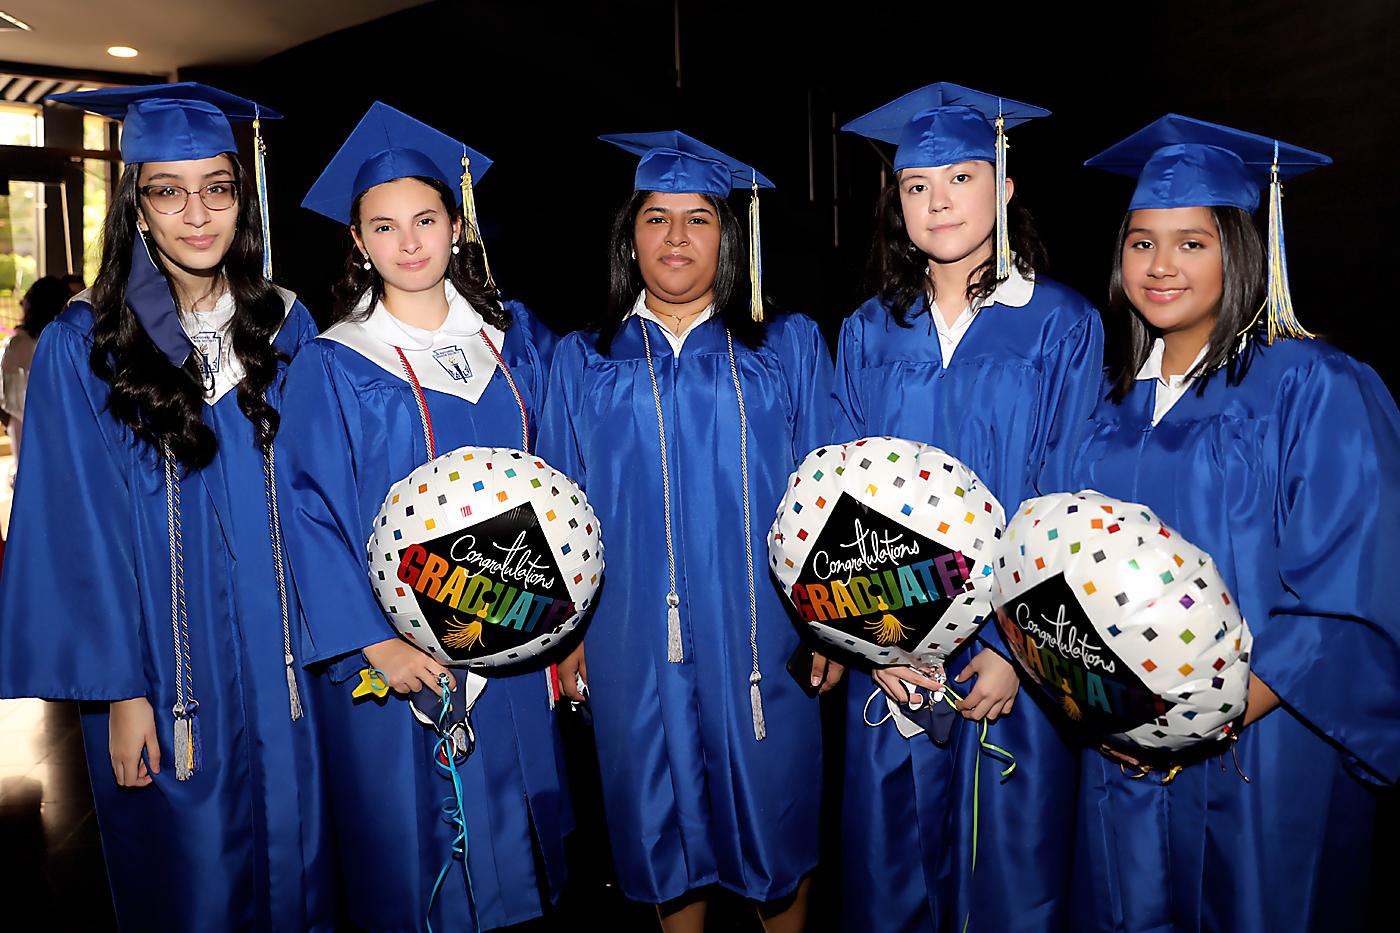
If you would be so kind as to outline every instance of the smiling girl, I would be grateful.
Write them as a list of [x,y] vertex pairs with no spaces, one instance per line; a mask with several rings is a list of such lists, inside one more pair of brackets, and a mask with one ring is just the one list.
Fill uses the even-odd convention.
[[[303,602],[308,648],[325,733],[335,745],[337,764],[329,783],[350,920],[361,929],[390,932],[422,929],[483,930],[519,923],[540,915],[564,883],[563,839],[573,820],[563,788],[559,740],[542,673],[493,677],[474,707],[475,749],[459,766],[467,841],[467,879],[449,858],[456,830],[439,809],[453,788],[434,763],[437,734],[415,720],[408,697],[423,688],[436,693],[438,677],[460,678],[394,632],[374,595],[367,575],[365,544],[388,487],[434,456],[468,444],[530,449],[544,375],[537,353],[516,320],[523,307],[502,302],[486,270],[484,249],[477,236],[471,185],[492,163],[463,144],[381,103],[375,103],[315,183],[302,205],[349,226],[353,246],[339,290],[338,322],[313,343],[289,375],[285,427],[278,451],[284,462],[288,549]],[[391,691],[385,696],[352,697],[358,671],[379,670]]]
[[[1010,514],[1027,496],[1062,488],[1065,466],[1100,379],[1102,333],[1098,312],[1081,296],[1043,275],[1044,252],[1004,170],[1002,129],[1048,113],[1032,106],[944,83],[922,88],[844,126],[845,130],[895,144],[894,179],[880,197],[872,265],[880,290],[842,325],[835,388],[836,441],[887,434],[941,447],[974,470]],[[957,729],[945,747],[918,733],[907,739],[893,724],[872,728],[864,713],[875,687],[884,691],[894,716],[910,697],[902,681],[937,690],[936,681],[905,666],[851,674],[842,823],[845,926],[877,931],[961,928],[970,909],[978,928],[1001,931],[1059,930],[1069,877],[1074,757],[1035,700],[1017,699],[1018,678],[994,633],[948,661],[950,680],[964,685],[963,717],[997,723],[990,740],[1014,753],[1019,765],[1007,784],[984,786],[980,802],[974,798],[979,750],[975,728]]]
[[[611,282],[608,313],[598,331],[573,333],[556,350],[541,439],[542,454],[585,488],[598,513],[607,548],[608,574],[582,644],[560,668],[566,690],[578,700],[575,672],[591,702],[607,824],[620,888],[632,900],[655,904],[667,931],[700,931],[711,888],[718,885],[755,902],[768,930],[800,930],[805,922],[809,874],[816,864],[821,765],[819,709],[783,669],[799,640],[766,571],[766,530],[791,470],[825,438],[831,360],[813,321],[793,314],[762,321],[762,301],[746,273],[742,233],[725,197],[734,188],[772,187],[757,171],[679,132],[602,137],[641,157],[632,195],[616,216],[609,243]],[[827,662],[818,656],[801,675],[814,691],[824,686]]]
[[238,162],[230,121],[275,117],[255,103],[200,85],[189,83],[64,94],[55,99],[123,120],[122,155],[126,165],[106,217],[101,270],[92,289],[76,297],[40,338],[28,390],[25,437],[12,522],[13,537],[0,588],[0,695],[83,699],[82,724],[96,810],[119,925],[125,929],[331,929],[336,910],[319,788],[319,761],[297,662],[296,607],[281,556],[273,451],[285,364],[315,333],[309,314],[291,295],[266,282],[259,199]]
[[1120,233],[1110,288],[1112,312],[1126,318],[1126,342],[1073,473],[1079,485],[1144,505],[1214,558],[1254,636],[1248,698],[1232,750],[1186,764],[1167,784],[1094,750],[1083,752],[1075,930],[1242,931],[1366,929],[1377,786],[1400,779],[1400,737],[1394,722],[1400,699],[1400,587],[1393,533],[1400,524],[1400,414],[1374,371],[1309,335],[1294,318],[1288,294],[1278,187],[1270,189],[1270,240],[1262,242],[1249,215],[1270,183],[1331,162],[1326,156],[1214,124],[1169,114],[1086,163],[1138,178]]

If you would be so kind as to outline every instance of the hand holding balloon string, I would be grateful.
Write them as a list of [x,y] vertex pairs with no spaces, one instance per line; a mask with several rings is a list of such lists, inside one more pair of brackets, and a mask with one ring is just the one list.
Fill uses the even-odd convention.
[[[994,651],[987,649],[972,658],[954,681],[961,684],[975,675],[978,679],[967,696],[953,702],[964,718],[975,721],[985,718],[989,723],[1011,712],[1019,687],[1019,680],[1014,667]],[[947,684],[916,668],[905,666],[876,668],[872,676],[882,691],[898,704],[907,704],[910,698],[905,683],[930,690],[936,694],[947,689]]]
[[[1251,672],[1248,679],[1246,710],[1240,725],[1241,729],[1249,726],[1277,708],[1281,703],[1280,697],[1260,678]],[[1118,764],[1138,768],[1144,768],[1143,762],[1104,742],[1099,749],[1101,754]]]
[[440,664],[425,652],[396,636],[363,648],[363,654],[372,667],[380,671],[392,690],[398,694],[411,695],[423,689],[432,689],[438,685],[441,677],[445,676],[451,690],[455,690],[456,685],[455,678],[447,668]]

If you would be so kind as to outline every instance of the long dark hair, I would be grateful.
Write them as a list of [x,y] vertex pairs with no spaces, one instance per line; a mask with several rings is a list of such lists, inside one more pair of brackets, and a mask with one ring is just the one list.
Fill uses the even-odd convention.
[[[439,195],[449,218],[461,222],[461,229],[455,243],[460,249],[449,260],[445,278],[481,315],[486,322],[504,332],[510,328],[511,314],[502,304],[498,292],[487,285],[485,253],[480,243],[467,242],[465,221],[455,203],[454,192],[441,180],[423,176],[405,176],[426,185]],[[355,247],[352,239],[342,277],[333,289],[335,302],[331,324],[347,319],[364,320],[372,313],[374,305],[384,297],[384,280],[375,268],[365,269],[363,256]],[[355,232],[361,233],[360,210],[365,191],[352,200],[350,214]],[[373,296],[365,308],[357,310],[366,293]]]
[[[720,246],[713,291],[718,316],[740,342],[751,348],[761,345],[765,331],[764,324],[752,320],[749,304],[750,288],[745,236],[738,218],[725,199],[705,194],[705,199],[716,213],[720,228]],[[601,354],[610,355],[612,342],[645,286],[637,262],[633,257],[636,218],[652,191],[636,191],[614,215],[609,237],[609,288],[606,314],[597,324],[598,336],[596,347]]]
[[71,292],[63,279],[56,276],[45,276],[36,280],[26,292],[22,300],[23,316],[20,326],[30,337],[37,339],[43,330],[64,308],[71,296]]
[[[868,263],[868,274],[895,322],[902,327],[910,327],[909,312],[920,296],[931,293],[934,285],[928,274],[928,256],[913,243],[908,234],[903,215],[897,175],[882,191],[877,202],[874,240]],[[1018,272],[1028,277],[1047,268],[1048,257],[1029,212],[1017,198],[1007,203],[1008,237]],[[976,268],[970,277],[967,298],[973,301],[987,298],[998,285],[994,255]]]
[[[1241,341],[1240,336],[1247,328],[1261,326],[1257,320],[1266,284],[1265,255],[1263,241],[1249,213],[1237,207],[1214,207],[1210,208],[1220,234],[1223,288],[1219,311],[1204,356],[1186,377],[1194,380],[1197,393],[1202,393],[1217,369],[1224,368],[1228,385],[1237,385],[1247,370],[1256,340]],[[1124,216],[1117,238],[1109,287],[1109,317],[1114,320],[1120,333],[1118,362],[1109,399],[1119,404],[1132,390],[1138,373],[1150,354],[1156,335],[1129,300],[1123,284],[1122,254],[1132,219],[1131,211]]]
[[[157,449],[167,443],[173,456],[189,470],[208,465],[217,451],[217,438],[203,419],[203,378],[194,354],[179,368],[170,364],[125,305],[125,288],[131,265],[140,195],[138,188],[141,165],[133,163],[125,167],[105,220],[102,263],[90,296],[94,319],[90,366],[97,376],[112,385],[107,409],[137,440]],[[219,271],[236,307],[229,328],[232,348],[245,373],[237,388],[238,407],[254,426],[257,445],[270,444],[279,426],[279,413],[265,400],[265,392],[277,375],[279,362],[288,358],[271,344],[285,317],[284,299],[263,276],[263,237],[255,188],[246,182],[240,164],[231,152],[228,157],[238,195],[238,215],[232,242]],[[149,249],[157,268],[166,269],[158,249]]]

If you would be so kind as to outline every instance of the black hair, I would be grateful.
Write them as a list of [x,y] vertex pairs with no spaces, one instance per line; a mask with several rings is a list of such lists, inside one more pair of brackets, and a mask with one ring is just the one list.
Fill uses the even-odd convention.
[[[896,177],[883,189],[877,201],[874,238],[868,264],[868,273],[880,297],[899,326],[910,327],[909,312],[921,295],[932,295],[933,283],[928,274],[928,256],[913,243],[908,234],[903,215],[897,172]],[[1008,238],[1016,267],[1021,274],[1028,277],[1047,268],[1048,256],[1036,230],[1030,213],[1017,198],[1007,203]],[[987,298],[998,285],[994,254],[970,273],[966,298],[972,301]]]
[[[439,195],[449,218],[461,222],[461,229],[455,243],[460,251],[452,254],[446,270],[446,278],[483,318],[488,323],[502,331],[508,330],[511,324],[511,315],[501,302],[499,292],[488,285],[484,247],[480,243],[467,241],[467,226],[460,209],[456,207],[454,192],[441,180],[424,176],[403,176],[425,184]],[[371,314],[375,305],[384,295],[384,280],[373,266],[367,271],[364,267],[365,260],[352,241],[342,277],[333,290],[335,301],[331,323],[349,319],[364,320]],[[365,192],[360,192],[351,203],[351,226],[357,233],[361,232],[360,208]],[[358,308],[366,293],[373,296],[364,308]]]
[[[145,332],[125,303],[125,289],[132,261],[140,196],[138,187],[141,165],[133,162],[125,167],[105,219],[102,263],[90,296],[94,318],[90,364],[94,373],[112,386],[107,408],[120,423],[130,429],[135,439],[158,450],[167,443],[175,459],[189,471],[209,464],[217,450],[217,438],[203,419],[203,378],[194,354],[180,367],[173,366]],[[263,277],[263,235],[255,187],[245,183],[243,169],[232,153],[226,153],[237,191],[238,213],[232,242],[220,265],[220,277],[234,300],[235,312],[228,327],[232,348],[245,373],[237,386],[238,407],[254,426],[257,445],[270,445],[279,425],[279,413],[267,401],[264,394],[278,374],[278,363],[289,358],[271,344],[286,317],[283,296]],[[158,250],[151,245],[150,255],[164,273],[166,266]]]
[[[1197,393],[1202,393],[1211,377],[1223,366],[1228,385],[1237,385],[1247,370],[1256,340],[1240,341],[1242,333],[1263,325],[1259,313],[1266,285],[1264,243],[1249,213],[1237,207],[1211,207],[1220,237],[1223,287],[1218,314],[1203,357],[1186,377],[1194,380]],[[1109,398],[1118,404],[1132,391],[1138,373],[1150,354],[1154,339],[1158,336],[1130,301],[1123,284],[1122,257],[1132,217],[1131,211],[1126,214],[1118,231],[1109,286],[1109,318],[1117,325],[1119,350]]]
[[37,339],[45,327],[60,313],[71,297],[71,293],[64,280],[56,276],[45,276],[36,280],[26,292],[22,300],[23,316],[20,326],[30,337]]
[[[720,245],[713,290],[715,308],[724,324],[743,345],[754,348],[762,343],[765,330],[763,323],[753,321],[749,302],[750,288],[745,236],[738,218],[725,199],[707,194],[701,194],[716,213],[720,229]],[[615,213],[610,231],[608,248],[609,286],[606,315],[595,325],[598,332],[597,349],[601,354],[610,355],[612,342],[645,287],[634,253],[636,218],[653,191],[636,191]]]

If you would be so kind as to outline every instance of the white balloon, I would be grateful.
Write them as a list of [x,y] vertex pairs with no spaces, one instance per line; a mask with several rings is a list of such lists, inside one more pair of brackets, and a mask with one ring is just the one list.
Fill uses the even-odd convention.
[[574,628],[594,597],[605,566],[598,522],[584,494],[574,482],[536,456],[507,448],[461,447],[420,466],[389,489],[367,545],[370,583],[396,631],[445,665],[487,668],[519,664],[541,653]]
[[1011,520],[998,550],[994,572],[998,621],[1023,669],[1069,717],[1112,739],[1149,749],[1182,749],[1228,736],[1246,704],[1252,636],[1210,557],[1163,523],[1145,507],[1087,491],[1050,495],[1025,501]]
[[939,664],[975,633],[990,615],[991,558],[1004,521],[1003,508],[970,469],[938,448],[898,438],[879,437],[820,448],[807,456],[792,477],[769,534],[770,566],[794,608],[821,639],[878,664]]

